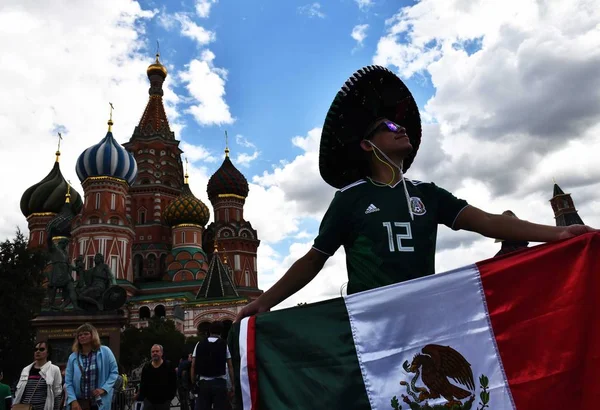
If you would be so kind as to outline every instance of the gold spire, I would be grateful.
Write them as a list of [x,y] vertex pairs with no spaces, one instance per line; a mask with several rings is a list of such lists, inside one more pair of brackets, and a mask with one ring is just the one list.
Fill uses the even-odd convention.
[[55,154],[56,155],[56,159],[55,162],[59,162],[60,154],[61,156],[60,149],[60,143],[62,139],[62,136],[60,132],[58,132],[58,146],[57,150]]
[[109,102],[110,108],[110,115],[108,123],[108,132],[112,132],[112,128],[113,122],[112,117],[112,113],[114,109],[113,104]]
[[218,245],[217,240],[215,237],[214,246],[214,252],[217,253],[218,253]]
[[229,155],[230,149],[229,151],[228,144],[228,135],[226,129],[225,132],[225,137],[226,143],[225,154],[227,158]]
[[156,70],[160,71],[164,77],[165,79],[167,75],[167,69],[161,64],[160,59],[159,43],[157,40],[157,49],[155,57],[155,62],[148,67],[147,71],[147,75],[149,76],[153,74],[158,74]]
[[188,174],[188,160],[186,156],[185,161],[186,165],[185,167],[184,184],[188,184],[189,175]]
[[67,192],[65,196],[65,203],[68,204],[70,203],[70,186],[70,181],[67,181]]
[[223,262],[226,266],[228,262],[227,261],[227,255],[225,253],[225,247],[223,247],[222,250],[224,254],[224,260]]

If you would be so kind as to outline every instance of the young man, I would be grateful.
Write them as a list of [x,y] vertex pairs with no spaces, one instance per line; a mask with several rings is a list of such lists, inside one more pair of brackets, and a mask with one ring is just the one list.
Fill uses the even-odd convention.
[[234,380],[231,356],[227,343],[221,337],[223,330],[223,324],[220,322],[212,322],[209,329],[210,336],[197,344],[194,350],[192,361],[191,371],[192,379],[195,382],[198,378],[197,387],[196,410],[226,410],[230,409],[228,396],[227,371],[229,375],[229,380]]
[[236,319],[267,311],[305,286],[318,274],[327,260],[341,245],[345,248],[349,280],[348,293],[353,293],[433,274],[437,231],[437,224],[444,224],[454,230],[465,229],[492,238],[520,241],[547,242],[570,238],[593,230],[586,226],[555,227],[535,224],[504,215],[489,214],[471,205],[432,183],[407,180],[403,176],[414,160],[421,141],[421,123],[417,105],[408,89],[397,76],[384,67],[370,66],[357,71],[345,84],[336,96],[326,117],[321,138],[319,163],[321,176],[329,184],[339,189],[323,219],[312,249],[292,265],[286,274],[264,294],[241,310]]

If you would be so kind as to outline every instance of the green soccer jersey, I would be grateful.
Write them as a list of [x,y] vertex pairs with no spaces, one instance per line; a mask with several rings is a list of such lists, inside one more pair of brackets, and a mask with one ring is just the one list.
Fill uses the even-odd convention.
[[406,180],[407,188],[414,217],[411,222],[406,196],[401,182],[393,187],[379,185],[368,179],[358,181],[338,191],[323,219],[313,248],[331,257],[341,245],[345,248],[349,282],[348,287],[349,294],[434,274],[437,230],[438,224],[443,224],[453,229],[456,218],[468,204],[432,183]]
[[11,398],[11,391],[9,386],[5,384],[1,383],[0,384],[0,410],[9,410],[7,409],[6,408],[6,400],[7,398]]

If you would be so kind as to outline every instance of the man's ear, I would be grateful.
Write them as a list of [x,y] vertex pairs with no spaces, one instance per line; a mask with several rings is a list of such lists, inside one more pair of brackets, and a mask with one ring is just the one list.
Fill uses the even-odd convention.
[[373,150],[372,144],[368,140],[364,139],[362,141],[361,139],[360,145],[363,150],[369,152]]

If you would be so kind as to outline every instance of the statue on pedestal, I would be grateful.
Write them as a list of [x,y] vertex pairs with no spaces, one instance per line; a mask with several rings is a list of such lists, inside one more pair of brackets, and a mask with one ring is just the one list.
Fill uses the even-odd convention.
[[[49,252],[50,260],[48,264],[52,266],[49,276],[48,289],[48,303],[50,309],[64,310],[71,302],[75,310],[79,310],[75,288],[71,273],[74,268],[69,262],[68,252],[67,247],[70,240],[66,237],[59,236],[49,239]],[[63,302],[59,307],[55,306],[56,289],[61,289]]]
[[[60,213],[49,222],[46,228],[48,241],[49,260],[48,265],[53,266],[49,273],[48,292],[48,299],[50,310],[63,310],[71,303],[75,311],[100,311],[115,310],[121,307],[126,301],[126,291],[116,284],[116,280],[108,265],[104,261],[104,255],[98,252],[94,258],[94,267],[86,270],[83,256],[79,256],[75,261],[75,266],[70,264],[68,247],[72,221],[74,216],[70,206],[70,186],[68,186],[65,203]],[[55,307],[56,289],[62,289],[62,303],[59,307]],[[77,279],[75,282],[71,273],[75,270]]]
[[105,310],[104,302],[106,290],[110,290],[113,285],[116,286],[116,280],[108,265],[104,261],[104,257],[102,253],[97,253],[94,258],[95,266],[83,273],[89,281],[86,285],[80,292],[78,296],[80,301],[91,305],[95,307],[99,311]]

